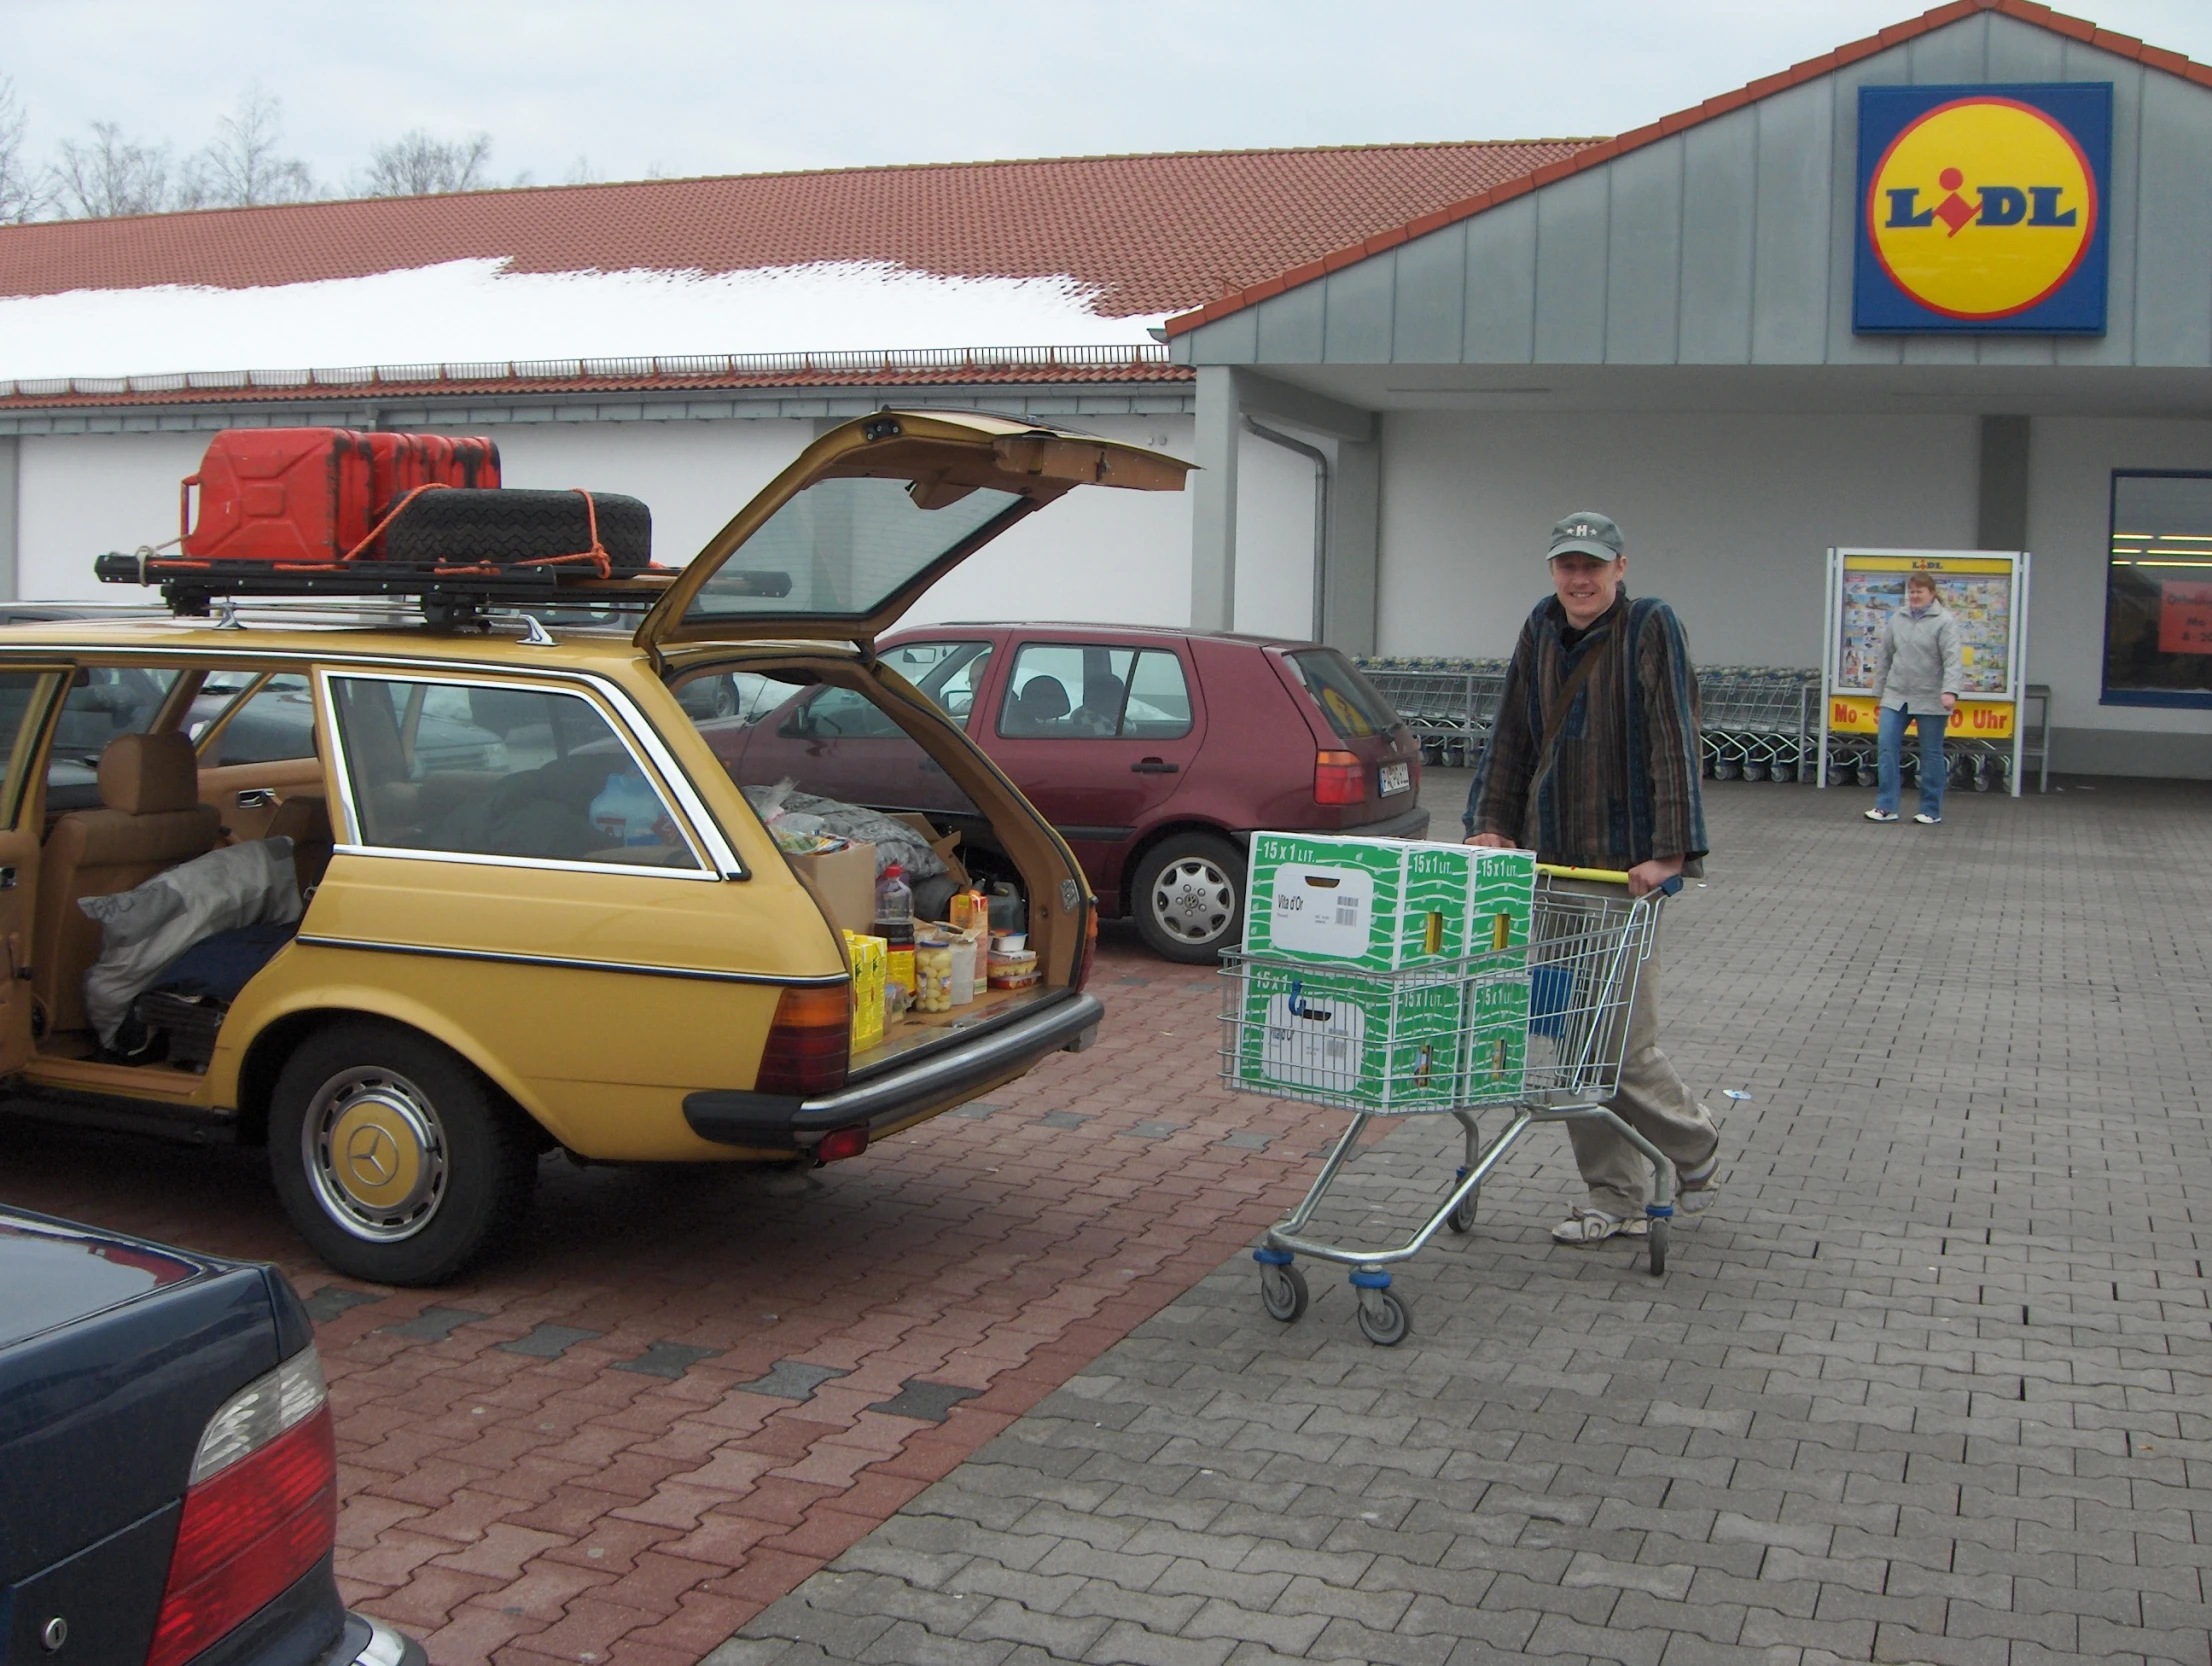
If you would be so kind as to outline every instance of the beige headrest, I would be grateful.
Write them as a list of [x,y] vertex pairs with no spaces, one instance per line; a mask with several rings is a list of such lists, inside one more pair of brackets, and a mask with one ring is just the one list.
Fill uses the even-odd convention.
[[103,750],[98,767],[98,784],[102,803],[107,807],[133,816],[193,809],[198,803],[197,764],[192,744],[181,732],[167,732],[120,735]]

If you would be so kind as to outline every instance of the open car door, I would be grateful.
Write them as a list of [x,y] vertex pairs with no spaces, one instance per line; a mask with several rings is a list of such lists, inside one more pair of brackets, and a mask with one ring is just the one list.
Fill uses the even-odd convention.
[[53,952],[51,945],[32,943],[43,833],[43,745],[50,727],[49,716],[72,679],[73,668],[12,664],[0,671],[0,952],[5,958],[5,977],[0,982],[0,1077],[15,1075],[31,1062],[35,1046],[32,1017],[31,955]]
[[1191,465],[1159,452],[1013,419],[963,413],[884,411],[845,424],[821,436],[709,541],[648,613],[635,639],[648,650],[685,642],[759,639],[852,640],[868,646],[946,573],[1020,520],[1082,484],[1141,490],[1181,490]]

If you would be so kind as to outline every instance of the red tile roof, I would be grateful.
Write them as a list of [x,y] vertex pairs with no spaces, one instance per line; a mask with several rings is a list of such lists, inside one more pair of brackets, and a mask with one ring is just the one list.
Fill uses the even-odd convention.
[[1914,18],[1608,141],[1592,143],[1465,198],[1356,239],[1231,292],[1167,321],[1168,336],[1181,335],[1412,239],[1493,208],[1536,189],[1834,71],[1981,12],[1995,12],[2212,88],[2212,67],[2056,11],[2036,0],[1952,0]]
[[1562,139],[1124,156],[896,167],[517,190],[0,227],[0,297],[171,284],[245,288],[368,275],[468,258],[506,258],[516,272],[656,269],[720,272],[833,261],[885,261],[944,276],[1070,276],[1097,287],[1102,316],[1127,316],[1186,308],[1569,157],[1598,140]]

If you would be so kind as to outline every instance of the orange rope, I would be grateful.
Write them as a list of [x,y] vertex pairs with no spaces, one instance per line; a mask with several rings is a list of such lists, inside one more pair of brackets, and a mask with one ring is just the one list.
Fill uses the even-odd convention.
[[338,565],[342,567],[351,563],[382,535],[391,522],[417,498],[430,490],[453,489],[445,482],[429,482],[412,489],[393,505],[356,545],[339,558]]
[[591,491],[573,486],[570,490],[583,498],[586,506],[589,544],[585,550],[562,556],[533,559],[515,563],[520,567],[561,566],[588,562],[594,565],[597,578],[610,578],[612,571],[611,561],[600,540],[596,515],[596,504]]

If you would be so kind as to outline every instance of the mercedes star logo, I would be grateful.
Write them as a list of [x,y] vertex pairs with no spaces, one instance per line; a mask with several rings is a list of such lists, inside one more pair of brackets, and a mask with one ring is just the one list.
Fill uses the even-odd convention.
[[376,1184],[388,1183],[397,1173],[397,1145],[387,1131],[375,1125],[365,1125],[356,1129],[348,1138],[346,1152],[348,1165],[358,1177]]

